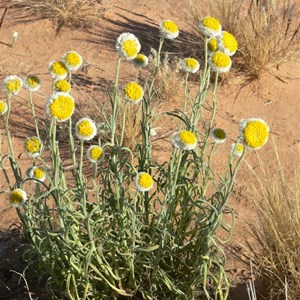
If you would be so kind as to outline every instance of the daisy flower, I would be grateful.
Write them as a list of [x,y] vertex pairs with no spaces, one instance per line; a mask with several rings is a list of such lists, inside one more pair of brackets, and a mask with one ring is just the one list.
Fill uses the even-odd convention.
[[0,115],[4,115],[7,111],[8,110],[8,106],[7,103],[2,100],[0,100]]
[[199,25],[199,27],[201,31],[204,35],[209,37],[221,35],[222,27],[220,23],[217,19],[213,17],[207,16],[200,20]]
[[208,39],[207,45],[208,49],[208,53],[211,54],[216,51],[217,51],[218,47],[218,41],[216,37],[212,37]]
[[161,22],[159,27],[160,33],[163,38],[170,39],[172,40],[178,37],[179,33],[179,31],[177,25],[173,21],[169,20],[165,20]]
[[232,152],[234,156],[241,157],[243,153],[244,149],[244,145],[241,143],[233,143],[231,147]]
[[40,80],[37,76],[33,75],[28,75],[24,80],[24,85],[26,89],[32,92],[38,91],[40,87]]
[[132,61],[133,65],[138,68],[142,68],[147,66],[149,61],[148,57],[143,54],[139,53]]
[[211,131],[210,135],[213,140],[216,144],[221,144],[225,142],[226,138],[226,134],[224,130],[220,128],[215,128]]
[[74,98],[70,95],[71,94],[61,92],[57,92],[52,95],[48,100],[47,107],[47,112],[49,116],[55,119],[59,122],[63,122],[68,120],[69,119],[70,119],[74,112],[75,106]]
[[101,162],[104,158],[104,152],[103,148],[98,145],[93,145],[89,147],[87,151],[87,156],[88,160],[92,162],[93,163]]
[[21,89],[23,85],[23,83],[22,79],[15,75],[11,75],[6,77],[5,78],[2,85],[3,87],[4,92],[8,94],[9,95],[17,95]]
[[9,200],[11,204],[15,207],[19,207],[20,205],[24,204],[24,203],[27,199],[27,195],[25,191],[19,188],[12,190],[9,196]]
[[144,172],[139,172],[135,178],[134,181],[136,187],[139,191],[143,192],[147,192],[153,187],[153,183],[154,183],[152,178],[148,173]]
[[210,56],[208,61],[213,71],[220,73],[224,73],[229,71],[232,63],[230,57],[226,54],[220,51],[215,51],[217,52],[212,53],[212,55]]
[[68,70],[73,71],[75,71],[79,69],[82,64],[82,58],[77,52],[73,51],[68,51],[70,52],[65,53],[63,57],[62,58],[63,63],[64,63]]
[[269,132],[269,128],[265,121],[259,118],[251,118],[247,119],[244,119],[240,121],[240,138],[242,143],[249,148],[253,150],[256,150],[260,148],[264,145],[265,145],[268,140]]
[[87,141],[93,139],[97,133],[97,128],[95,124],[91,119],[87,118],[82,118],[76,123],[75,127],[75,131],[76,135],[80,140]]
[[71,85],[67,80],[63,79],[61,80],[56,80],[54,83],[54,89],[56,92],[60,92],[69,93],[71,90]]
[[48,67],[49,71],[53,78],[58,79],[64,79],[67,77],[68,71],[66,65],[61,61],[53,61],[49,63]]
[[42,182],[44,182],[46,178],[46,173],[44,168],[36,166],[33,167],[27,172],[28,176],[29,177],[33,179],[38,180]]
[[218,49],[223,52],[229,56],[231,56],[235,54],[238,49],[238,43],[235,37],[230,33],[226,31],[222,31],[222,33],[221,35],[217,37],[218,43]]
[[192,150],[196,147],[197,143],[197,139],[195,134],[192,132],[184,130],[182,130],[174,133],[171,138],[171,141],[174,147],[175,147],[182,150]]
[[185,58],[181,63],[181,68],[184,72],[191,73],[195,73],[199,70],[200,66],[199,62],[196,59],[192,58]]
[[126,84],[124,88],[124,95],[125,99],[132,103],[137,103],[143,99],[144,94],[143,89],[138,83],[134,82],[130,82]]
[[131,60],[135,58],[139,52],[141,48],[139,41],[134,34],[129,33],[125,32],[120,35],[117,40],[116,47],[116,48],[118,52],[121,57],[126,59],[127,60]]
[[42,148],[43,144],[42,143],[38,138],[34,136],[35,137],[30,137],[26,138],[25,142],[24,143],[24,149],[28,156],[32,158],[38,157],[41,153]]

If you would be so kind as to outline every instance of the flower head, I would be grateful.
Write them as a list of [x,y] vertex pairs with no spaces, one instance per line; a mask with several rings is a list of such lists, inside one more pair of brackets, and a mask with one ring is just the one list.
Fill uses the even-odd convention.
[[45,181],[46,177],[46,173],[44,168],[36,166],[35,166],[30,169],[29,170],[27,173],[29,178],[31,178],[42,182]]
[[196,59],[192,58],[185,58],[181,63],[181,68],[184,72],[191,73],[195,73],[199,70],[200,66],[199,62]]
[[148,57],[143,54],[139,53],[132,61],[133,65],[138,68],[146,67],[147,66],[149,61]]
[[213,52],[217,51],[218,47],[218,42],[217,37],[216,37],[212,36],[214,37],[209,38],[207,42],[208,52],[208,53],[212,54]]
[[78,138],[81,140],[85,141],[93,139],[97,133],[97,128],[95,124],[91,119],[87,118],[82,118],[76,123],[75,128],[75,132]]
[[87,156],[88,160],[89,160],[93,163],[101,162],[104,158],[104,152],[103,148],[98,145],[93,145],[89,147],[87,151]]
[[19,33],[15,31],[12,33],[12,37],[16,39],[18,38]]
[[228,72],[230,70],[232,62],[231,61],[230,57],[226,54],[220,51],[217,51],[213,53],[212,54],[209,58],[209,63],[211,67],[215,72],[222,73]]
[[148,173],[144,172],[139,172],[135,178],[134,181],[136,187],[139,191],[143,192],[147,192],[153,187],[153,183],[154,183],[152,178]]
[[216,144],[220,144],[225,142],[226,138],[226,134],[224,130],[220,128],[215,128],[211,131],[210,135]]
[[126,84],[124,88],[124,96],[126,100],[133,103],[137,103],[143,99],[144,94],[143,89],[138,83],[134,82],[130,82]]
[[24,149],[28,156],[32,158],[38,157],[41,153],[43,145],[41,141],[36,137],[27,137],[24,143]]
[[69,119],[70,119],[74,112],[75,106],[74,100],[72,96],[67,93],[59,92],[58,93],[54,93],[49,99],[47,105],[47,112],[51,117],[55,119],[59,122],[63,122],[68,120]]
[[239,157],[241,157],[244,151],[244,145],[241,143],[233,143],[231,147],[233,155]]
[[24,204],[24,203],[27,199],[27,195],[25,191],[19,188],[12,190],[9,196],[9,200],[11,204],[15,207],[19,207],[20,205]]
[[26,89],[32,92],[38,91],[40,87],[40,80],[37,76],[33,75],[28,75],[24,80],[24,85]]
[[265,121],[259,118],[251,118],[249,119],[245,119],[241,120],[240,125],[240,138],[243,144],[249,148],[253,150],[259,149],[260,148],[264,145],[265,145],[268,140],[269,132],[269,128]]
[[17,95],[21,89],[23,85],[23,83],[22,79],[15,75],[11,75],[4,78],[3,85],[4,92],[8,94],[9,95]]
[[68,70],[73,71],[78,70],[82,64],[82,58],[77,52],[73,51],[69,51],[63,55],[62,60],[65,65],[66,66]]
[[67,77],[68,71],[66,65],[61,61],[53,61],[49,63],[48,67],[49,71],[53,78],[58,79],[64,79]]
[[174,147],[175,147],[182,150],[192,150],[196,147],[197,143],[197,139],[195,134],[192,132],[184,130],[182,130],[174,133],[171,138],[171,141]]
[[178,37],[179,33],[179,30],[177,26],[173,21],[169,20],[165,20],[161,22],[159,28],[161,35],[163,38],[170,39],[172,40]]
[[123,33],[117,38],[116,48],[118,52],[121,57],[126,59],[127,60],[131,60],[135,58],[139,52],[141,48],[139,41],[134,34],[129,33],[125,32],[127,33]]
[[207,36],[209,37],[216,36],[220,34],[222,30],[222,27],[220,23],[217,19],[213,17],[207,16],[200,20],[199,25],[199,27],[202,33]]
[[0,100],[0,115],[4,115],[7,111],[8,110],[8,106],[7,103],[2,100]]
[[61,80],[56,80],[54,83],[54,87],[55,91],[60,92],[69,93],[71,90],[71,85],[67,80],[63,79]]
[[230,56],[234,55],[238,48],[238,43],[235,37],[230,33],[226,31],[222,31],[222,33],[221,35],[217,37],[218,41],[218,49],[223,52],[229,56]]

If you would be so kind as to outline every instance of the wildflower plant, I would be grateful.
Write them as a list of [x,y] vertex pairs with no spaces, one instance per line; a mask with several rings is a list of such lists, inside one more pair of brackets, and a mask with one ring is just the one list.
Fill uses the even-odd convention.
[[[33,166],[26,175],[22,175],[22,167],[14,153],[9,126],[10,99],[14,95],[7,91],[7,113],[3,115],[5,133],[8,140],[8,149],[5,155],[0,154],[0,166],[7,181],[7,199],[16,207],[30,245],[26,250],[31,264],[37,263],[39,274],[46,276],[48,289],[54,299],[120,299],[125,297],[140,299],[227,299],[230,285],[225,272],[226,258],[221,245],[230,238],[234,217],[227,203],[233,190],[237,171],[248,148],[257,149],[266,143],[270,129],[262,119],[246,119],[241,124],[241,135],[234,147],[227,152],[228,164],[224,166],[224,175],[215,173],[212,166],[213,156],[218,150],[217,144],[225,142],[226,134],[222,129],[213,127],[217,104],[216,96],[219,72],[229,71],[231,62],[229,56],[223,52],[216,58],[210,58],[206,39],[204,55],[203,66],[199,69],[198,60],[191,58],[185,60],[186,74],[182,109],[164,113],[163,117],[176,119],[178,127],[169,138],[172,148],[166,161],[159,163],[153,157],[152,139],[154,127],[153,120],[158,118],[153,109],[153,100],[157,92],[155,88],[165,39],[174,39],[179,31],[174,21],[166,20],[159,25],[160,40],[153,72],[128,83],[118,83],[123,59],[134,60],[141,48],[138,38],[127,32],[119,36],[116,46],[119,56],[116,65],[115,84],[108,94],[111,112],[101,114],[101,127],[89,118],[82,118],[73,124],[76,101],[69,93],[54,92],[45,105],[51,124],[43,124],[46,129],[45,141],[38,134],[25,140],[24,149],[33,161]],[[140,116],[141,138],[134,151],[125,145],[124,138],[127,127],[128,113],[134,110],[125,109],[129,103],[135,103],[134,107],[140,107]],[[57,136],[58,122],[68,134],[71,166],[61,158]],[[200,73],[197,93],[190,94],[188,75],[197,69]],[[50,72],[62,73],[69,72],[63,62],[50,63]],[[202,21],[203,26],[218,32],[222,26],[213,20]],[[231,212],[232,224],[224,224],[222,218],[225,207]],[[202,110],[208,103],[212,108],[210,118],[203,118]],[[91,179],[82,171],[86,163],[94,169]],[[222,229],[228,233],[228,239],[221,241],[215,234]],[[6,164],[9,160],[15,178],[9,178]],[[54,75],[54,80],[63,80],[58,76]],[[105,141],[101,138],[105,130]]]

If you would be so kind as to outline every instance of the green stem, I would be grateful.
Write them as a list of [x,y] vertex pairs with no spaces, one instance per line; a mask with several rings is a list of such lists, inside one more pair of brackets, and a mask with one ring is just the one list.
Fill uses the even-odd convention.
[[38,126],[38,120],[35,113],[35,109],[34,107],[32,95],[32,91],[29,91],[29,97],[30,103],[33,119],[34,121],[36,134],[38,139],[41,140],[40,137]]
[[203,143],[202,154],[202,158],[205,154],[205,152],[207,145],[208,140],[213,124],[217,107],[217,99],[216,94],[218,79],[218,74],[220,73],[216,73],[214,85],[212,95],[212,112],[208,128],[206,128],[206,134]]
[[113,147],[115,143],[115,135],[117,119],[118,105],[118,84],[119,76],[121,61],[121,56],[117,61],[115,78],[114,91],[112,103],[113,101],[112,106],[111,124],[111,143]]
[[126,120],[127,110],[128,102],[126,101],[124,105],[124,109],[122,119],[122,126],[121,133],[120,146],[122,146],[124,137],[125,128],[126,124]]
[[81,184],[82,184],[83,176],[82,172],[83,166],[83,158],[84,146],[84,142],[85,141],[81,140],[80,145],[80,153],[79,168],[79,176]]
[[77,168],[77,165],[75,149],[74,138],[72,132],[72,118],[70,118],[68,124],[68,129],[70,144],[72,157],[72,161],[74,170],[78,169]]
[[164,41],[163,37],[162,39],[161,37],[158,50],[157,55],[156,65],[155,69],[150,86],[148,90],[148,98],[151,99],[152,90],[154,85],[155,79],[156,81],[156,76],[157,76],[160,65],[160,60],[161,52]]
[[186,113],[187,103],[188,94],[187,96],[188,89],[188,81],[189,73],[187,73],[185,77],[184,86],[184,102],[183,109],[183,113]]
[[7,104],[8,107],[7,112],[5,115],[5,131],[8,141],[9,151],[9,155],[15,160],[14,152],[12,142],[11,135],[9,129],[9,119],[11,108],[11,95],[8,95],[8,99]]
[[8,143],[8,152],[11,164],[16,181],[16,185],[18,186],[21,184],[22,180],[21,176],[20,175],[20,168],[18,163],[15,158],[13,147],[12,140],[9,128],[9,119],[11,108],[11,99],[12,95],[8,95],[8,99],[7,104],[8,107],[7,112],[4,117],[5,119],[5,132],[7,137]]

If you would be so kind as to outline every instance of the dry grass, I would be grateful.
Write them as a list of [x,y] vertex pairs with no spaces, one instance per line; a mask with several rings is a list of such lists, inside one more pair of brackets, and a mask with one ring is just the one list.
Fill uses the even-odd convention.
[[[174,103],[174,101],[178,99],[182,100],[184,95],[184,90],[183,86],[184,84],[184,80],[182,75],[179,70],[178,60],[179,59],[175,57],[171,59],[168,53],[165,53],[162,57],[160,68],[157,75],[154,87],[154,89],[156,92],[156,99],[159,102],[168,102]],[[156,64],[156,60],[157,54],[155,49],[151,49],[151,53],[149,59],[149,66],[150,74],[153,74]]]
[[253,187],[253,197],[255,201],[259,217],[259,221],[257,225],[251,227],[253,233],[261,247],[261,251],[256,253],[256,259],[262,280],[263,284],[262,292],[268,300],[275,299],[286,299],[287,293],[290,299],[300,299],[300,258],[299,254],[300,244],[300,182],[299,163],[294,173],[288,177],[278,158],[278,170],[277,174],[265,170],[259,180],[260,188]]
[[234,59],[234,65],[235,70],[252,78],[257,78],[263,73],[279,66],[284,63],[294,61],[300,59],[300,26],[299,17],[297,17],[297,5],[290,0],[256,0],[258,1],[224,0],[208,1],[207,9],[203,10],[204,5],[199,6],[196,1],[191,0],[190,14],[193,21],[193,26],[195,34],[199,35],[198,23],[200,16],[211,15],[219,19],[224,29],[232,33],[236,36],[239,43],[239,50]]
[[58,29],[64,26],[70,27],[81,28],[89,28],[93,26],[96,18],[99,13],[100,15],[101,9],[96,5],[102,3],[102,0],[7,0],[6,3],[10,6],[24,9],[29,16],[37,16],[41,18],[53,20],[56,24]]

